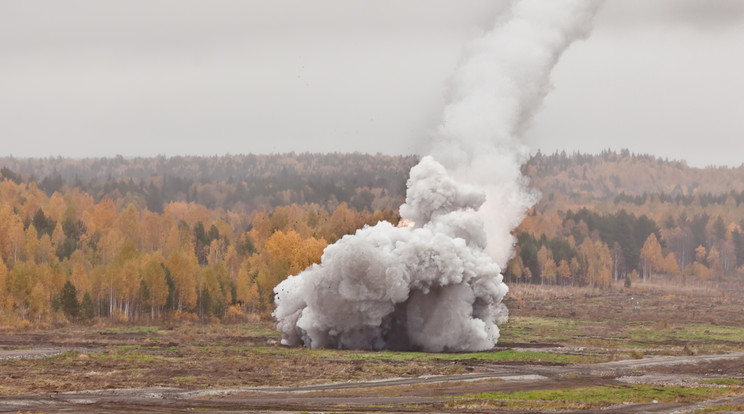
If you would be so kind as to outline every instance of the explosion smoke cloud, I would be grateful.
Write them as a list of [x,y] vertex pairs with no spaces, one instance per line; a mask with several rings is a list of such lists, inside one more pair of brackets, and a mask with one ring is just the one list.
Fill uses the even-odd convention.
[[401,208],[401,216],[417,223],[414,228],[396,227],[386,221],[360,230],[354,235],[346,236],[325,250],[321,264],[313,266],[281,283],[275,290],[277,307],[275,314],[284,344],[316,347],[421,349],[427,351],[455,351],[491,348],[500,334],[494,320],[507,317],[501,301],[507,291],[498,267],[483,250],[486,239],[482,221],[475,211],[484,201],[484,194],[471,186],[457,184],[433,158],[425,157],[411,172],[406,203]]
[[513,253],[511,230],[517,226],[537,197],[528,190],[519,168],[527,150],[514,139],[535,114],[548,90],[550,71],[572,40],[588,33],[590,20],[600,3],[586,0],[524,0],[514,4],[508,17],[499,19],[494,30],[475,42],[452,80],[451,103],[447,106],[431,152],[442,164],[429,155],[411,170],[405,204],[400,207],[401,218],[415,223],[413,228],[395,227],[385,221],[360,230],[327,247],[320,263],[280,283],[275,290],[277,328],[285,345],[373,349],[420,349],[428,352],[485,350],[494,347],[499,337],[498,325],[509,315],[502,301],[508,290],[499,271]]

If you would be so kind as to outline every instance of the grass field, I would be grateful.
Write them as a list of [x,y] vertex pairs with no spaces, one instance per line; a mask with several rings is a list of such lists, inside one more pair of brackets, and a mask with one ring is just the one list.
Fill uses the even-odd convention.
[[[295,386],[341,382],[490,372],[500,365],[533,372],[540,367],[555,368],[668,355],[673,356],[717,354],[744,350],[743,300],[733,292],[713,289],[681,289],[664,286],[645,286],[628,289],[618,288],[602,291],[554,287],[514,286],[506,302],[512,312],[509,322],[501,326],[501,339],[494,351],[469,353],[435,353],[288,348],[278,345],[279,338],[270,321],[231,325],[173,324],[159,326],[107,325],[104,320],[93,326],[70,326],[45,330],[1,330],[0,352],[50,347],[60,352],[38,359],[0,359],[0,395],[42,394],[97,389],[113,389],[143,387],[174,387],[191,390],[220,389],[260,386]],[[573,371],[558,375],[556,384],[543,383],[512,389],[501,383],[472,394],[466,386],[440,391],[446,398],[438,402],[421,404],[411,401],[406,406],[422,411],[518,410],[541,409],[591,410],[623,403],[648,403],[691,404],[709,400],[735,398],[743,393],[742,360],[686,369],[668,368],[644,371],[642,375],[675,376],[705,373],[706,377],[685,384],[649,383],[623,383],[611,375],[598,384]],[[394,387],[387,391],[375,390],[377,398],[408,394]],[[736,402],[703,407],[706,412],[716,412],[717,407],[738,407]]]

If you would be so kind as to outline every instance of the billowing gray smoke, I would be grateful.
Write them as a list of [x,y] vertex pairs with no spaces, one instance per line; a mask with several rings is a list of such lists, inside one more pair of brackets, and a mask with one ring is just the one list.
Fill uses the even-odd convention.
[[325,250],[321,264],[312,266],[296,276],[291,276],[275,288],[277,308],[275,314],[284,344],[316,347],[421,349],[427,351],[486,349],[492,347],[498,337],[498,329],[493,320],[498,316],[505,316],[505,308],[499,303],[508,290],[502,282],[499,268],[483,250],[486,239],[482,221],[475,211],[484,201],[484,194],[472,187],[456,183],[432,157],[425,157],[411,172],[406,204],[400,207],[402,217],[422,223],[415,228],[395,227],[386,221],[360,230],[354,235],[346,236]]
[[539,107],[549,88],[549,72],[572,40],[585,34],[599,2],[590,0],[523,0],[513,4],[507,17],[500,16],[494,30],[472,44],[452,81],[451,98],[430,153],[443,164],[428,156],[411,170],[406,201],[400,208],[401,217],[414,227],[395,227],[385,221],[360,230],[327,247],[320,263],[280,283],[275,289],[277,327],[285,345],[370,349],[418,349],[431,352],[485,350],[494,347],[499,337],[498,325],[509,316],[502,300],[507,291],[498,264],[504,265],[513,253],[511,230],[519,224],[528,208],[536,201],[536,195],[528,191],[519,167],[528,151],[515,140]]

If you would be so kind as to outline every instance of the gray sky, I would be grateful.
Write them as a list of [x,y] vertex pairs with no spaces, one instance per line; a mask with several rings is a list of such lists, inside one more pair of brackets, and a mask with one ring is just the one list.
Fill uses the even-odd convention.
[[[0,155],[28,156],[199,155],[257,152],[349,152],[417,153],[437,123],[447,95],[447,79],[454,71],[466,43],[487,29],[506,2],[491,0],[379,0],[149,1],[62,1],[0,0]],[[609,0],[598,15],[592,37],[572,46],[553,72],[554,89],[524,139],[533,151],[578,150],[585,152],[624,148],[687,161],[693,166],[744,164],[744,5],[740,0]]]

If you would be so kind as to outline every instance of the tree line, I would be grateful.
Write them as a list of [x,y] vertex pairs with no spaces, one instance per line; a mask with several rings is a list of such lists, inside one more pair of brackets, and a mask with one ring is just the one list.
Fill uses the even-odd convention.
[[74,189],[48,196],[33,182],[27,183],[0,178],[0,326],[27,323],[53,323],[74,319],[107,318],[120,321],[143,319],[188,318],[199,320],[225,320],[238,319],[249,313],[268,314],[272,309],[272,290],[281,280],[319,261],[325,246],[363,226],[382,220],[397,222],[397,215],[391,210],[357,210],[342,202],[332,211],[316,204],[291,204],[268,210],[256,210],[249,215],[207,207],[193,202],[168,202],[160,213],[124,200],[103,199],[97,202],[87,193]]
[[[725,167],[692,168],[682,161],[671,161],[644,154],[634,154],[627,150],[616,152],[607,150],[597,155],[559,152],[549,155],[538,153],[525,163],[522,171],[529,176],[531,185],[541,191],[543,196],[517,230],[519,253],[509,268],[521,265],[529,270],[528,278],[507,274],[513,280],[541,283],[606,284],[607,276],[587,275],[589,264],[580,260],[579,248],[587,237],[609,254],[612,279],[646,279],[654,275],[676,278],[681,283],[692,281],[717,281],[744,276],[744,236],[744,165],[735,168]],[[547,257],[553,257],[565,276],[553,277],[553,264],[547,259],[547,279],[541,278]],[[578,262],[569,274],[571,260],[575,256]],[[536,254],[542,247],[546,248],[539,261]],[[569,266],[559,266],[564,259]]]
[[[381,219],[397,222],[397,207],[402,203],[408,170],[417,158],[344,154],[285,154],[281,155],[70,160],[66,159],[0,159],[0,172],[0,324],[41,323],[98,317],[118,320],[180,318],[231,320],[252,313],[267,315],[272,309],[272,289],[280,280],[318,261],[325,245]],[[744,276],[744,179],[739,176],[741,168],[696,169],[650,156],[609,152],[596,155],[573,154],[535,155],[522,167],[543,196],[515,232],[518,240],[515,258],[503,269],[509,283],[523,283],[607,286],[614,280],[640,280],[655,277],[674,278],[681,283],[717,281]]]
[[738,167],[718,167],[694,168],[687,165],[684,161],[668,160],[646,154],[635,154],[626,149],[618,152],[607,150],[595,155],[579,153],[568,154],[564,151],[548,154],[536,153],[522,167],[523,173],[528,176],[535,187],[568,196],[574,199],[612,199],[622,193],[631,196],[638,196],[656,194],[674,197],[683,196],[687,197],[707,193],[716,196],[732,192],[741,193],[744,189],[744,164]]
[[146,205],[149,211],[161,212],[167,203],[178,201],[199,203],[211,209],[242,210],[249,212],[262,208],[267,209],[290,204],[318,204],[331,211],[343,202],[358,210],[395,209],[403,202],[405,195],[405,183],[410,169],[418,160],[413,156],[400,156],[356,154],[291,154],[231,155],[208,157],[177,157],[95,158],[76,160],[64,158],[40,158],[34,159],[0,158],[2,176],[17,183],[34,181],[47,196],[74,188],[91,195],[96,202],[106,198],[116,200],[124,198],[137,205]]
[[[705,282],[744,277],[744,220],[736,222],[719,215],[714,216],[704,212],[690,216],[683,210],[665,210],[665,218],[660,223],[644,214],[639,216],[622,209],[612,213],[600,213],[585,206],[576,211],[550,210],[540,202],[516,230],[518,237],[516,255],[507,266],[506,273],[508,281],[606,287],[614,280],[646,280],[653,275],[664,276],[685,283],[692,281]],[[541,206],[547,211],[539,213]]]

